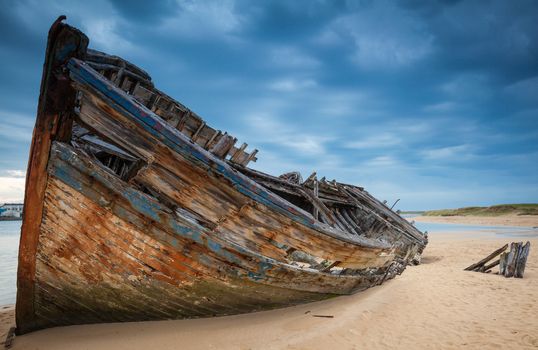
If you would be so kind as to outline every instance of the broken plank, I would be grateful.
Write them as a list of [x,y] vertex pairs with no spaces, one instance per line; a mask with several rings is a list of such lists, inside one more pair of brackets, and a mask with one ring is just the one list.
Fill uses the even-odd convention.
[[497,256],[503,252],[508,248],[508,244],[505,244],[504,246],[496,250],[492,253],[483,259],[476,263],[471,265],[464,269],[466,271],[470,271],[474,270],[479,267],[480,267]]
[[498,259],[493,262],[489,264],[482,267],[481,267],[480,271],[482,272],[486,272],[492,268],[500,264],[500,259]]
[[513,242],[510,245],[510,250],[507,256],[506,261],[506,269],[504,275],[506,277],[513,277],[515,272],[517,259],[518,258],[519,250],[520,245],[522,245],[522,242],[519,243]]
[[530,249],[530,242],[528,241],[527,240],[526,244],[521,246],[519,250],[519,253],[517,258],[515,271],[514,273],[514,277],[519,278],[523,278],[523,276],[527,259]]

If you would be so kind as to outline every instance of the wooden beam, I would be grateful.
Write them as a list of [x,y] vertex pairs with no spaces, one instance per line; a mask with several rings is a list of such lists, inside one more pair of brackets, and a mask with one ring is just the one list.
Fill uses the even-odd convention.
[[523,278],[523,276],[527,259],[530,249],[530,243],[528,240],[525,245],[521,245],[520,248],[516,265],[516,268],[514,273],[514,277],[519,278]]
[[498,259],[493,262],[480,268],[481,273],[482,272],[485,272],[496,266],[500,264],[500,259]]
[[192,136],[191,138],[193,142],[196,142],[200,134],[200,133],[205,126],[207,124],[203,121],[202,120],[200,125]]
[[[317,177],[314,181],[314,190],[313,192],[315,197],[318,198],[319,196],[319,187],[317,179]],[[319,209],[315,206],[314,205],[314,209],[313,213],[315,218],[318,219]]]
[[471,265],[464,269],[466,271],[470,271],[475,270],[475,269],[480,267],[489,261],[496,257],[502,253],[507,249],[508,245],[509,244],[505,244],[504,246],[496,250],[492,253],[483,259],[476,263]]
[[219,130],[215,130],[215,131],[211,137],[206,143],[204,146],[204,149],[207,149],[212,146],[213,141],[220,135],[221,135],[221,131]]
[[230,161],[235,162],[237,163],[240,159],[242,154],[243,154],[245,149],[246,149],[248,145],[249,144],[243,143],[240,147],[231,157]]
[[245,161],[240,164],[246,167],[247,166],[249,162],[254,161],[254,162],[258,159],[255,157],[258,152],[258,149],[254,149],[249,155]]
[[58,139],[69,139],[72,124],[71,113],[74,106],[76,94],[75,90],[71,87],[69,77],[64,73],[59,73],[66,70],[61,67],[72,57],[83,57],[88,46],[88,38],[76,29],[62,23],[66,16],[60,16],[51,27],[49,33],[43,73],[36,122],[33,134],[25,188],[24,212],[19,250],[19,261],[18,266],[16,320],[18,334],[26,333],[38,327],[35,320],[34,303],[34,295],[36,266],[36,255],[43,212],[43,203],[48,176],[46,171],[52,142]]
[[237,139],[226,133],[225,133],[214,146],[213,145],[209,151],[219,158],[225,158],[229,151],[234,145],[236,143]]
[[[306,188],[302,188],[298,190],[303,196],[307,198],[315,208],[317,208],[320,217],[325,218],[325,222],[332,226],[336,223],[336,219],[334,215],[331,210],[324,205],[323,202],[318,199],[310,189]],[[319,219],[315,218],[317,220]]]
[[513,277],[515,273],[516,265],[519,252],[519,245],[521,244],[514,242],[513,241],[510,245],[510,250],[506,258],[506,269],[504,275],[506,277]]

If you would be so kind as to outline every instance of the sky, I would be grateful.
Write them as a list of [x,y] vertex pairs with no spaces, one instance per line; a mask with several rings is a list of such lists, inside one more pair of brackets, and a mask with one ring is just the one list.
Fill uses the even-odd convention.
[[149,72],[158,87],[202,116],[210,126],[227,131],[261,152],[252,167],[275,175],[298,170],[306,177],[313,171],[328,179],[362,186],[376,197],[391,203],[401,198],[396,208],[408,211],[506,203],[538,203],[538,2],[530,0],[506,1],[192,1],[16,1],[0,0],[0,202],[23,200],[24,178],[36,109],[48,28],[59,15],[66,14],[68,23],[82,30],[90,37],[90,47],[124,57]]

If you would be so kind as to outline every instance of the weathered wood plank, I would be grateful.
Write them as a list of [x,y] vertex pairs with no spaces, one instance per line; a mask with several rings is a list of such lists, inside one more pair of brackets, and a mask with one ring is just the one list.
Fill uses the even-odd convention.
[[526,264],[527,259],[530,249],[530,243],[528,240],[525,245],[521,245],[516,263],[516,268],[514,273],[514,277],[519,278],[523,278],[523,276]]
[[508,254],[508,252],[503,252],[500,256],[499,261],[500,259],[499,266],[499,273],[500,275],[504,275],[506,271],[506,262]]
[[508,244],[505,244],[505,245],[495,251],[483,259],[471,265],[464,269],[466,271],[470,271],[475,270],[475,269],[480,267],[502,253],[508,248]]
[[510,249],[506,258],[506,267],[504,275],[506,277],[513,277],[515,273],[517,260],[519,252],[519,248],[522,243],[520,242],[521,243],[512,242],[510,245]]
[[74,103],[75,91],[69,86],[69,82],[65,76],[55,74],[58,67],[74,56],[81,56],[86,49],[88,40],[86,36],[74,29],[61,23],[65,16],[60,16],[50,29],[41,85],[38,109],[28,164],[25,193],[25,204],[20,243],[17,284],[17,306],[16,311],[17,333],[24,333],[30,331],[35,328],[34,319],[34,300],[36,251],[39,239],[39,229],[42,217],[44,195],[47,182],[46,166],[48,162],[50,147],[53,140],[69,138],[70,127],[69,114]]
[[211,147],[209,151],[219,158],[225,158],[228,153],[232,148],[237,141],[237,139],[225,133],[214,146]]
[[480,269],[481,272],[486,272],[492,268],[500,264],[500,259],[498,259],[493,262],[487,265],[482,266]]

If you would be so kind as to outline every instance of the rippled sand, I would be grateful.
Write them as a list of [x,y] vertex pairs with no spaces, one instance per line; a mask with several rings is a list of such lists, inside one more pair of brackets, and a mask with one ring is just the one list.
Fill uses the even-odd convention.
[[[383,285],[358,294],[291,308],[245,315],[208,319],[77,326],[45,330],[15,338],[14,349],[248,349],[495,349],[499,348],[522,349],[535,349],[538,345],[538,238],[531,238],[531,250],[524,279],[507,279],[502,276],[462,271],[465,267],[487,255],[495,249],[516,238],[501,238],[497,235],[474,232],[462,232],[446,234],[432,234],[422,265],[408,268],[403,275]],[[334,316],[334,318],[317,318],[313,314]]]

